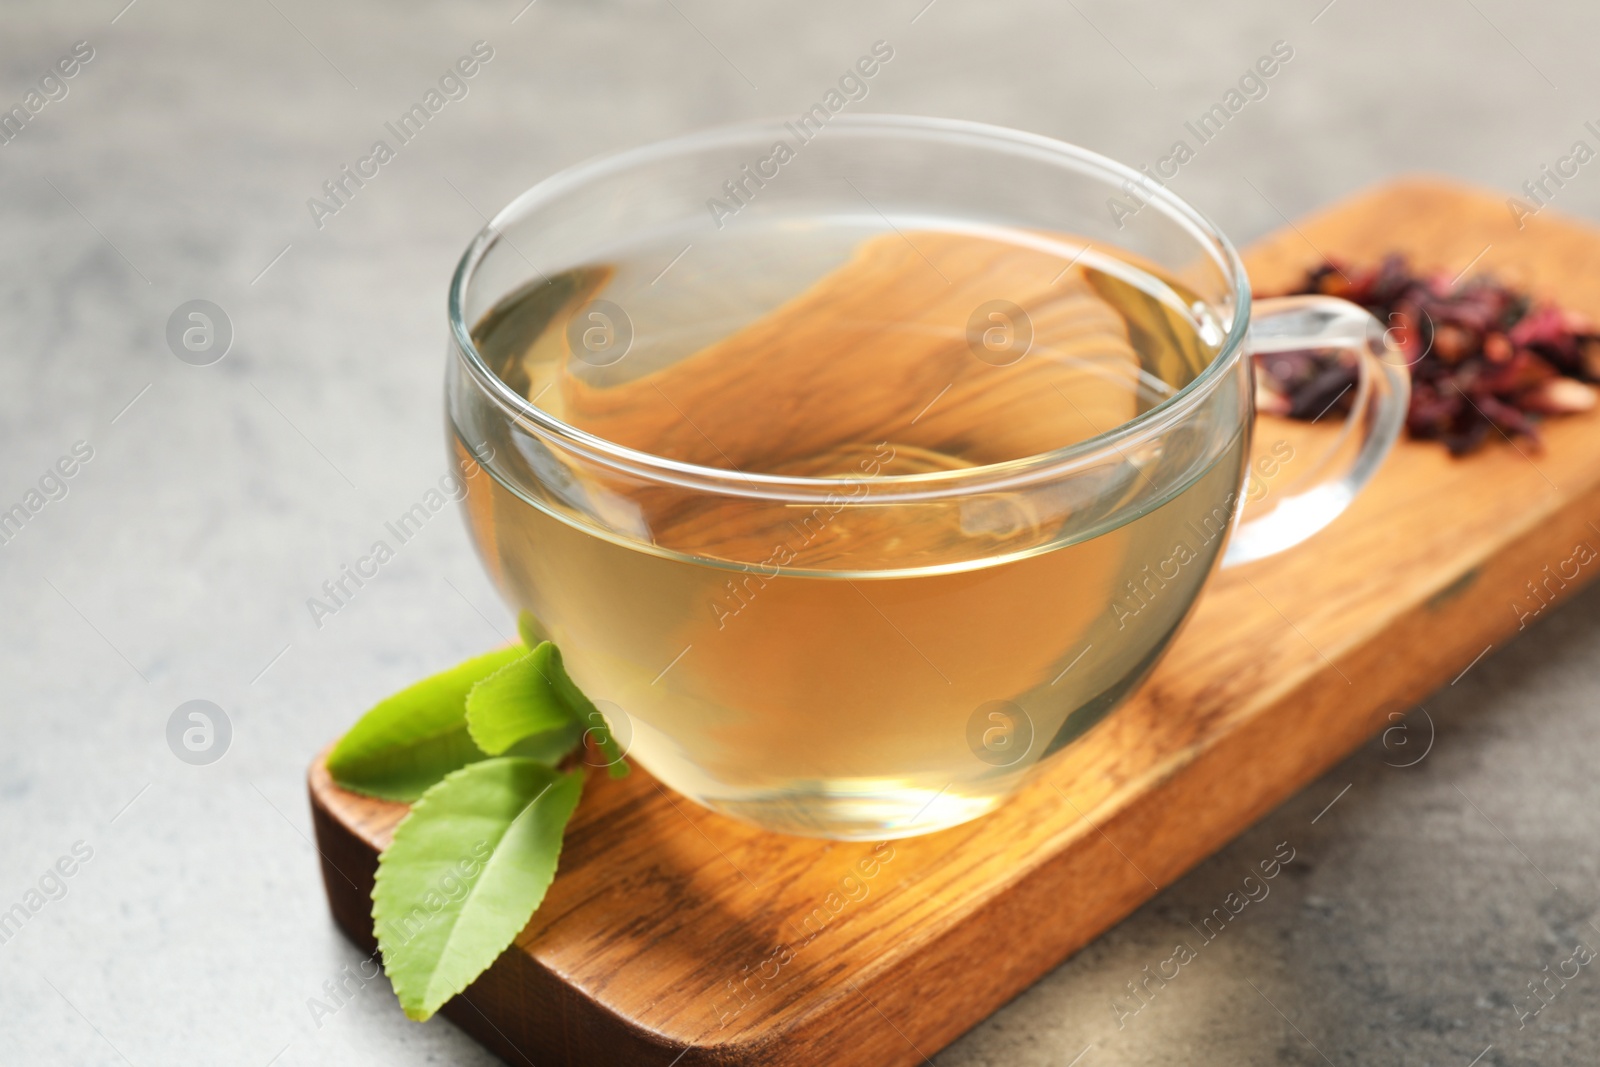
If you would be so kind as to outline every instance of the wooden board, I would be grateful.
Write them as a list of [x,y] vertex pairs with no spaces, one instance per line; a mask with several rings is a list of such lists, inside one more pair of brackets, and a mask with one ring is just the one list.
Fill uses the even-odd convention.
[[[1369,489],[1332,528],[1289,554],[1217,575],[1169,655],[1131,702],[1057,757],[1009,805],[975,823],[882,847],[770,835],[703,810],[639,773],[618,782],[592,776],[547,900],[510,950],[444,1013],[512,1065],[915,1065],[943,1047],[1344,756],[1403,710],[1514,634],[1537,604],[1526,590],[1586,541],[1599,547],[1600,416],[1549,421],[1543,452],[1497,442],[1466,460],[1452,460],[1437,443],[1403,443]],[[1325,253],[1365,263],[1395,248],[1446,274],[1488,270],[1600,319],[1600,230],[1542,213],[1519,232],[1502,196],[1420,178],[1383,185],[1261,242],[1247,257],[1258,292],[1283,291]],[[406,808],[337,790],[318,759],[308,782],[332,914],[355,942],[372,948],[369,896],[377,857]],[[1553,593],[1563,598],[1600,570],[1589,566]]]

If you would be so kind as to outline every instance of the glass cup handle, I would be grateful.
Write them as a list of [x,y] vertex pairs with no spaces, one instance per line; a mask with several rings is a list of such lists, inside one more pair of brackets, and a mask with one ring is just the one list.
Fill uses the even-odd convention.
[[1248,497],[1221,566],[1227,567],[1263,558],[1299,544],[1332,522],[1365,486],[1395,443],[1406,420],[1410,391],[1410,374],[1401,351],[1387,340],[1384,325],[1364,309],[1344,300],[1323,296],[1298,296],[1258,300],[1253,310],[1248,349],[1255,356],[1285,351],[1336,350],[1353,352],[1359,369],[1351,409],[1334,444],[1293,484],[1304,487],[1292,492],[1273,491],[1252,505]]

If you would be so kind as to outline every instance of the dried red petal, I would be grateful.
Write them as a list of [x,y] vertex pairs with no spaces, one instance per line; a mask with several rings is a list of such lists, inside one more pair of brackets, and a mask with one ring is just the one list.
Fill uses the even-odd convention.
[[1593,410],[1600,396],[1593,386],[1568,378],[1552,378],[1530,389],[1519,401],[1525,409],[1551,415],[1570,414]]
[[[1457,286],[1447,274],[1413,274],[1402,256],[1390,254],[1375,266],[1360,268],[1330,261],[1309,272],[1299,292],[1323,293],[1351,300],[1368,309],[1389,328],[1389,340],[1402,350],[1412,377],[1412,395],[1406,423],[1413,438],[1441,440],[1455,455],[1465,454],[1500,432],[1538,444],[1536,417],[1596,409],[1600,394],[1582,381],[1600,381],[1600,335],[1589,318],[1531,298],[1483,276]],[[1287,400],[1291,417],[1316,419],[1335,402],[1348,406],[1341,393],[1355,378],[1333,352],[1300,352],[1262,358],[1261,370],[1271,384],[1263,393]]]
[[1518,347],[1538,344],[1560,344],[1570,333],[1566,326],[1565,318],[1561,311],[1552,305],[1542,305],[1535,308],[1522,318],[1510,331],[1509,336],[1512,343]]
[[1474,405],[1499,428],[1510,434],[1516,434],[1529,437],[1537,437],[1537,431],[1531,421],[1518,409],[1489,395],[1480,395],[1472,398]]
[[1509,361],[1499,366],[1490,365],[1491,369],[1478,380],[1481,387],[1494,394],[1510,394],[1520,392],[1541,382],[1558,376],[1557,370],[1546,361],[1529,349],[1518,349]]
[[1485,356],[1491,363],[1505,363],[1511,359],[1515,351],[1514,345],[1505,334],[1497,331],[1487,334],[1484,339],[1483,346]]
[[1409,365],[1413,364],[1423,357],[1431,344],[1431,338],[1425,338],[1419,324],[1419,316],[1415,304],[1403,301],[1389,316],[1390,329],[1389,334],[1392,341],[1399,346]]
[[1442,359],[1450,363],[1455,363],[1481,348],[1479,337],[1475,332],[1450,323],[1436,325],[1434,333],[1434,342],[1433,351]]
[[1348,408],[1347,395],[1356,382],[1358,373],[1354,367],[1348,367],[1338,362],[1325,367],[1313,378],[1290,395],[1290,418],[1316,420],[1342,400]]

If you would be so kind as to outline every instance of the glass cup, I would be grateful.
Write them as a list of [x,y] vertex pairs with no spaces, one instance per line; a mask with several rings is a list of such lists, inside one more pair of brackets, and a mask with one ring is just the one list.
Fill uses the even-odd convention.
[[[895,116],[834,116],[820,130],[767,121],[704,132],[585,163],[543,181],[508,206],[471,241],[448,292],[453,353],[446,404],[455,459],[480,463],[489,476],[468,479],[468,525],[484,563],[508,603],[557,641],[572,676],[603,711],[631,757],[670,788],[712,809],[779,832],[862,840],[941,830],[991,811],[1039,764],[1113,712],[1153,669],[1216,567],[1262,558],[1309,538],[1341,513],[1397,439],[1410,390],[1403,362],[1370,314],[1342,300],[1300,296],[1255,302],[1231,243],[1197,211],[1143,174],[1078,147],[994,126]],[[841,260],[811,256],[828,235],[873,233],[915,267],[901,240],[939,274],[911,302],[869,301],[887,341],[827,362],[815,348],[837,324],[805,310],[718,365],[682,359],[686,336],[712,345],[752,315],[726,309],[801,307],[791,301]],[[1360,370],[1344,423],[1291,484],[1252,468],[1252,355],[1298,349],[1338,350]],[[1033,256],[1121,315],[1120,345],[1141,348],[1136,363],[1076,364],[1057,348],[1030,349],[1046,333],[1043,276],[1006,284],[973,272],[963,235],[1006,235],[1008,264]],[[832,454],[826,470],[777,467],[757,460],[806,435],[842,441],[868,390],[875,404],[925,408]],[[1016,377],[1043,368],[1077,383],[1120,382],[1100,425],[1057,383],[1070,410],[1040,416],[1052,379]],[[682,447],[656,449],[606,425],[630,426],[631,404],[666,412],[658,434]],[[933,423],[994,453],[956,462],[921,443]],[[887,387],[873,362],[893,348],[907,386]],[[631,249],[662,250],[627,284]],[[606,408],[623,423],[571,416]],[[802,389],[779,379],[807,366]],[[526,319],[509,343],[494,331]]]

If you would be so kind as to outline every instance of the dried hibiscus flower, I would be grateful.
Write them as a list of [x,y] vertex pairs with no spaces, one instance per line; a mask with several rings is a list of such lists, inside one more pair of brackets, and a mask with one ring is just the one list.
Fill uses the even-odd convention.
[[[1440,440],[1457,456],[1477,448],[1493,431],[1538,442],[1537,422],[1540,417],[1590,410],[1596,405],[1597,391],[1587,383],[1600,381],[1600,335],[1590,321],[1480,276],[1458,286],[1445,276],[1412,274],[1403,256],[1390,254],[1377,267],[1358,269],[1330,261],[1312,270],[1295,293],[1336,296],[1363,306],[1388,327],[1388,336],[1404,356],[1413,380],[1407,427],[1413,438]],[[1348,409],[1356,368],[1333,351],[1304,351],[1264,355],[1258,362],[1258,403],[1265,411],[1313,421],[1335,405]]]

